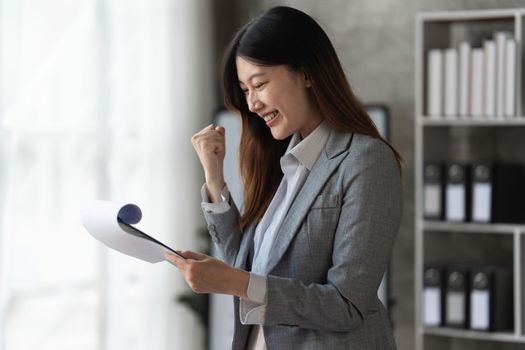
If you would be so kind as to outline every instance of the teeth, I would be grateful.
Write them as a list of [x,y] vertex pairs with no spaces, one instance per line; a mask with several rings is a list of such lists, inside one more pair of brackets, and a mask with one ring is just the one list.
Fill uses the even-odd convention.
[[267,115],[266,115],[263,117],[266,122],[267,122],[273,119],[277,116],[277,111],[271,113]]

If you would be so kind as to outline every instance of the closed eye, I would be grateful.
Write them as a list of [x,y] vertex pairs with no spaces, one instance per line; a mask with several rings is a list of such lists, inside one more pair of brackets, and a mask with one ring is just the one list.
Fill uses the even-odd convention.
[[[267,83],[268,82],[264,82],[254,85],[254,88],[257,90],[259,90],[263,88]],[[246,95],[249,93],[249,90],[245,88],[241,88],[242,93]]]

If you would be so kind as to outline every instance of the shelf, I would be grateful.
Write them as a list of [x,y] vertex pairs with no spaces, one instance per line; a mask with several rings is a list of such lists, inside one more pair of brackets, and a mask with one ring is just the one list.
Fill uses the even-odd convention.
[[434,117],[425,116],[419,117],[417,119],[418,124],[427,127],[432,127],[434,126],[439,127],[462,126],[469,126],[467,127],[478,126],[482,127],[485,126],[490,127],[521,126],[525,127],[525,117],[516,117],[505,119],[501,118],[497,119],[462,117],[455,118],[449,117]]
[[[414,106],[415,148],[415,300],[416,350],[441,350],[461,348],[467,350],[487,348],[515,349],[525,347],[525,223],[483,223],[434,221],[425,219],[423,210],[424,176],[424,166],[427,161],[439,162],[458,161],[469,163],[484,161],[525,164],[525,154],[522,150],[525,141],[525,78],[523,67],[525,52],[522,44],[525,39],[525,8],[508,9],[474,10],[418,13],[416,17],[415,44],[415,102]],[[429,116],[427,110],[428,51],[432,49],[443,50],[456,47],[462,42],[469,42],[472,48],[482,47],[485,40],[493,38],[494,32],[509,31],[518,44],[518,53],[516,77],[515,116],[444,116]],[[442,327],[428,327],[423,324],[422,316],[424,276],[424,266],[431,263],[485,265],[501,265],[512,271],[514,312],[514,329],[507,332],[488,332]]]
[[460,232],[465,233],[492,233],[513,234],[516,232],[525,232],[525,224],[493,224],[471,223],[459,223],[435,221],[423,221],[422,226],[423,230],[428,231]]
[[480,340],[497,341],[512,342],[521,343],[525,343],[525,336],[521,335],[517,335],[513,333],[509,332],[485,332],[466,330],[460,329],[456,329],[441,327],[424,327],[422,332],[426,335],[430,335],[450,337],[471,339]]
[[521,8],[516,8],[514,9],[510,8],[508,9],[504,9],[464,11],[455,11],[435,12],[417,13],[416,18],[421,21],[429,22],[434,21],[444,21],[448,22],[457,21],[496,19],[513,19],[517,15],[525,15],[525,9]]

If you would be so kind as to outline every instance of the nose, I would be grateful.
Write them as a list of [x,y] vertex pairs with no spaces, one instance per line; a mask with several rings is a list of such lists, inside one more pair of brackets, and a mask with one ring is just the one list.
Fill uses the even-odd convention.
[[257,94],[256,92],[252,91],[248,93],[247,100],[248,107],[251,112],[255,113],[263,107],[263,103],[258,99]]

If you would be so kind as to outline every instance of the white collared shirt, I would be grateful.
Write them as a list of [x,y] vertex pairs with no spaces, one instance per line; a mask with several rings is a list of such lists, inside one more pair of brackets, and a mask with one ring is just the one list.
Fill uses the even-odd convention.
[[[330,128],[325,120],[302,141],[299,133],[294,133],[285,153],[280,160],[283,177],[275,194],[263,217],[256,227],[254,238],[254,253],[247,293],[249,299],[240,299],[240,317],[241,323],[246,324],[260,325],[264,323],[266,307],[266,286],[265,267],[276,236],[287,212],[325,146],[329,135]],[[205,184],[201,190],[203,201],[202,206],[204,210],[217,213],[229,210],[229,193],[226,184],[221,194],[222,203],[210,203]],[[249,349],[261,349],[262,330],[260,326],[252,332]]]

